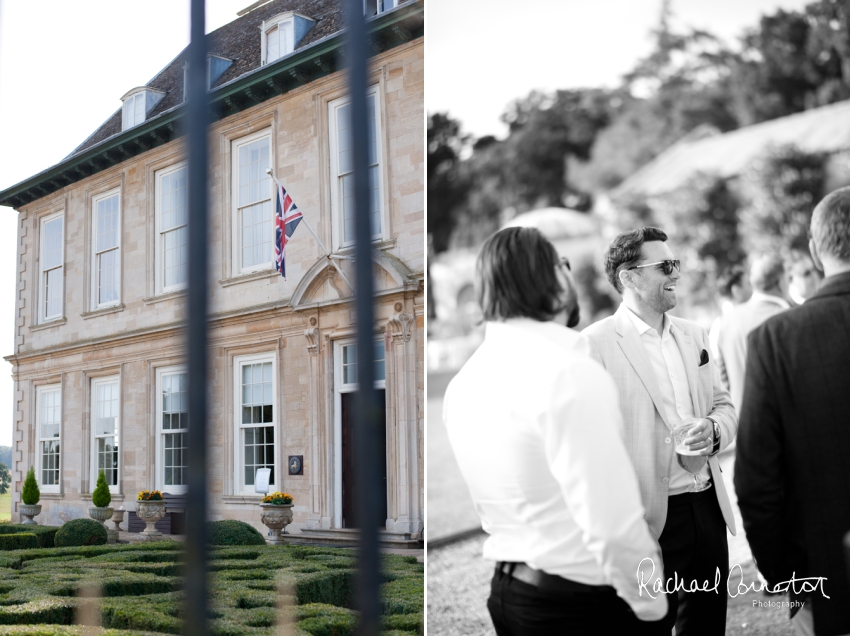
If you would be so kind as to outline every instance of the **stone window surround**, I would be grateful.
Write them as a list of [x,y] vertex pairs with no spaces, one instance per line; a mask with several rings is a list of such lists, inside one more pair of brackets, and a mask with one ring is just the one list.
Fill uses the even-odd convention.
[[[18,246],[19,258],[23,258],[25,265],[24,270],[17,266],[17,290],[20,295],[15,298],[27,298],[27,306],[20,310],[20,316],[28,315],[29,330],[46,329],[66,322],[66,311],[64,299],[64,272],[63,276],[63,309],[60,317],[42,323],[40,319],[41,280],[40,253],[42,224],[41,219],[55,215],[68,209],[67,193],[62,193],[39,208],[20,212],[20,224],[23,234],[18,234],[17,239],[24,247],[23,251]],[[27,246],[26,229],[32,229],[32,244]],[[63,251],[64,253],[64,239],[67,235],[67,214],[63,226]],[[63,253],[63,269],[67,264]],[[31,265],[32,276],[29,271]],[[16,327],[16,335],[19,333]]]
[[[275,163],[278,132],[278,113],[276,108],[270,111],[244,121],[221,131],[219,137],[220,162],[222,173],[220,182],[222,189],[220,196],[222,201],[221,228],[221,257],[222,269],[219,281],[223,286],[243,281],[242,276],[246,274],[241,272],[236,259],[238,248],[236,237],[233,233],[238,221],[235,212],[235,193],[233,188],[234,174],[234,156],[232,152],[233,143],[247,137],[268,129],[270,136],[270,161],[273,170],[277,170]],[[269,261],[269,274],[275,273],[273,261],[270,254]],[[256,270],[265,274],[267,270]]]
[[154,268],[154,285],[156,297],[181,291],[186,289],[188,283],[179,283],[166,287],[164,283],[164,274],[163,270],[165,257],[162,239],[161,181],[163,176],[184,168],[188,165],[186,160],[180,160],[161,167],[153,172],[154,185],[153,189],[154,211],[154,239],[153,244]]
[[[283,362],[283,352],[284,346],[282,338],[267,338],[260,342],[249,344],[238,344],[223,347],[222,354],[224,376],[222,386],[232,388],[223,392],[223,400],[221,405],[224,425],[222,440],[223,465],[221,470],[223,485],[223,501],[241,501],[245,498],[261,497],[256,493],[238,487],[241,480],[238,472],[241,468],[241,452],[238,439],[239,429],[236,416],[237,399],[235,370],[238,359],[266,355],[273,356],[274,370],[273,388],[275,404],[274,418],[276,462],[280,463],[279,455],[285,444],[285,426],[286,414],[281,405],[285,404],[285,394],[283,388],[284,367]],[[276,475],[281,476],[282,467],[276,466]],[[275,487],[283,487],[280,483]],[[282,481],[279,476],[276,481]]]
[[[234,476],[234,494],[241,495],[250,495],[255,493],[252,486],[243,484],[244,476],[244,432],[249,428],[272,428],[274,437],[273,443],[274,473],[275,481],[268,485],[271,492],[281,490],[282,486],[281,475],[281,463],[279,457],[281,448],[279,419],[281,411],[277,388],[279,374],[278,369],[277,357],[274,351],[240,355],[233,357],[233,373],[234,405],[233,413],[234,449],[233,460],[235,469]],[[272,364],[272,421],[261,426],[244,426],[241,420],[242,398],[242,367],[257,364],[264,364],[269,362]]]
[[[331,213],[331,251],[336,253],[353,245],[353,241],[344,242],[343,237],[342,205],[337,196],[338,181],[335,151],[337,143],[337,133],[335,121],[331,114],[334,109],[350,102],[346,87],[318,95],[317,101],[324,106],[320,119],[327,133],[326,137],[320,134],[321,146],[327,153],[326,158],[323,164],[327,169],[327,199]],[[367,95],[375,94],[378,159],[381,232],[372,238],[373,242],[387,241],[391,236],[388,189],[389,180],[388,157],[384,76],[385,69],[381,68],[378,73],[369,73]],[[326,170],[322,170],[323,177]]]
[[[275,149],[273,145],[273,136],[271,130],[265,129],[231,140],[231,173],[232,177],[231,192],[232,199],[228,203],[231,210],[232,221],[230,231],[232,246],[232,278],[259,272],[266,272],[274,269],[274,260],[271,248],[267,255],[268,261],[255,264],[243,268],[242,263],[241,241],[242,235],[241,213],[238,199],[239,179],[239,150],[242,146],[262,140],[267,138],[269,145],[269,168],[275,169]],[[269,193],[270,211],[274,213],[275,198],[276,192],[273,180],[269,177]],[[250,207],[264,200],[260,199],[250,204],[241,207]],[[270,236],[274,226],[270,217]]]
[[[38,271],[38,295],[37,324],[42,325],[64,318],[64,280],[65,258],[65,218],[64,209],[52,213],[43,215],[38,218],[38,260],[39,264]],[[45,257],[45,242],[46,234],[44,228],[47,223],[55,221],[62,218],[62,226],[60,247],[61,255],[61,263],[57,268],[61,270],[61,290],[60,294],[61,300],[59,313],[49,317],[45,315],[46,272],[43,268]]]
[[167,492],[171,494],[185,494],[189,488],[185,485],[179,486],[166,486],[164,482],[164,452],[162,439],[165,432],[162,428],[162,403],[161,399],[162,391],[162,376],[180,373],[187,373],[187,368],[185,364],[160,364],[153,367],[155,379],[153,385],[154,389],[152,398],[154,402],[153,410],[155,435],[153,473],[155,477],[155,488],[163,492]]
[[[34,416],[30,418],[30,424],[25,427],[25,435],[33,442],[29,445],[28,460],[27,465],[32,466],[36,469],[38,486],[44,494],[52,497],[61,496],[64,492],[64,483],[63,479],[64,467],[64,446],[65,426],[65,373],[60,373],[41,378],[30,380],[31,391],[29,401],[29,407]],[[49,387],[58,386],[60,393],[60,475],[58,487],[45,487],[41,485],[40,469],[41,463],[41,456],[39,422],[39,402],[38,395],[41,389]],[[13,465],[14,463],[14,448],[20,448],[20,442],[16,442],[13,446]]]
[[[117,169],[107,173],[95,183],[84,189],[85,211],[85,247],[84,252],[87,256],[84,260],[84,289],[83,310],[80,316],[100,315],[100,310],[109,308],[119,311],[123,306],[123,297],[124,251],[120,246],[124,244],[123,236],[124,226],[122,217],[125,210],[125,170]],[[115,303],[98,307],[96,302],[95,287],[96,283],[94,234],[96,230],[94,222],[94,207],[95,201],[113,190],[119,190],[119,300]]]
[[123,398],[124,385],[123,376],[123,364],[85,370],[83,372],[82,390],[83,404],[81,434],[84,442],[81,446],[81,454],[80,489],[81,497],[85,499],[86,495],[90,498],[96,484],[97,474],[96,467],[96,459],[93,455],[94,442],[92,424],[94,406],[92,402],[92,392],[93,381],[117,376],[119,391],[119,421],[118,425],[119,447],[118,488],[109,487],[113,500],[123,500],[124,475],[123,446],[122,426],[125,402]]

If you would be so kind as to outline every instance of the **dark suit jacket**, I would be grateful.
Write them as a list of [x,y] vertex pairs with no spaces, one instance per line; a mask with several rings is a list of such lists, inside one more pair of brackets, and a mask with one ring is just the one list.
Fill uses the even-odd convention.
[[850,633],[850,587],[842,546],[843,535],[850,530],[850,272],[825,279],[819,291],[806,303],[770,318],[749,334],[743,405],[740,417],[734,482],[747,536],[759,569],[772,586],[795,577],[826,577],[823,587],[827,600],[819,590],[810,595],[816,633],[827,636]]

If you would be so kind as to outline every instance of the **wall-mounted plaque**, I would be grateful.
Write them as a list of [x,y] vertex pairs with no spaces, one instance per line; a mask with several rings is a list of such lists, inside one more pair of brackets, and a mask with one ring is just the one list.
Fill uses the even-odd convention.
[[295,456],[289,456],[288,466],[289,468],[289,475],[303,475],[303,455],[297,455]]

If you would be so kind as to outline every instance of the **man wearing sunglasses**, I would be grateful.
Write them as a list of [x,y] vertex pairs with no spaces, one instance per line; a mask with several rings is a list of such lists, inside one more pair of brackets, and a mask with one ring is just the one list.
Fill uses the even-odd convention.
[[[718,592],[687,591],[680,602],[676,593],[667,594],[669,609],[665,622],[668,630],[675,625],[677,634],[725,634],[726,615],[725,582],[729,573],[726,525],[735,534],[734,518],[715,454],[727,446],[737,433],[737,420],[733,406],[710,356],[707,333],[700,326],[668,314],[676,305],[681,265],[667,244],[667,235],[657,228],[647,227],[617,235],[605,255],[606,276],[624,299],[616,314],[589,327],[581,333],[590,353],[615,378],[624,420],[624,440],[636,472],[650,530],[660,544],[669,591],[674,589],[674,573],[687,590],[713,584],[719,571],[720,581]],[[685,458],[674,451],[673,427],[687,419],[699,420],[685,443],[699,455]],[[697,493],[692,475],[685,465],[712,486]]]

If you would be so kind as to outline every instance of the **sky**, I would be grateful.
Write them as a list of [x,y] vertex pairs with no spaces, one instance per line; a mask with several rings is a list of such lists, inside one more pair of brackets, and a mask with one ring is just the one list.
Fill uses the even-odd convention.
[[[120,98],[130,89],[147,83],[189,44],[189,0],[75,0],[0,0],[0,190],[5,189],[63,160],[121,106]],[[0,206],[0,357],[14,353],[15,294],[17,214],[12,208]],[[0,445],[12,444],[13,388],[11,365],[0,358]],[[207,0],[207,32],[234,20],[238,11],[252,4],[252,0]]]
[[[587,87],[615,87],[636,61],[651,50],[650,31],[658,24],[662,0],[538,0],[520,3],[509,0],[427,0],[426,21],[426,108],[429,113],[446,112],[462,123],[463,130],[476,136],[493,135],[503,139],[508,129],[498,120],[508,103],[536,89],[549,92],[559,89]],[[773,12],[778,8],[799,10],[813,0],[671,0],[675,26],[685,25],[707,30],[731,44],[745,28],[756,26],[760,15]]]
[[[0,0],[0,189],[7,188],[61,161],[121,106],[120,97],[130,89],[147,83],[189,43],[189,0]],[[426,98],[428,112],[448,111],[476,136],[506,133],[498,117],[511,100],[528,94],[533,89],[550,90],[588,86],[612,86],[650,46],[649,31],[657,22],[662,0],[538,0],[522,3],[505,0],[426,0]],[[671,0],[677,23],[704,28],[729,40],[757,22],[759,14],[779,8],[800,9],[810,0]],[[0,357],[13,353],[15,308],[16,211],[0,205]],[[10,365],[0,359],[0,446],[12,441],[13,391]],[[207,0],[207,31],[231,22],[252,0]]]

